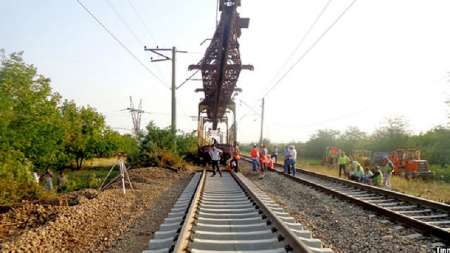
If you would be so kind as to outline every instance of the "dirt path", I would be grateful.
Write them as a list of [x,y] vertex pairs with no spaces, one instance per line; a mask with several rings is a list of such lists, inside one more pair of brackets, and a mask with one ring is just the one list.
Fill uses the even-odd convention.
[[118,188],[105,191],[92,199],[85,199],[75,206],[62,208],[56,213],[54,218],[39,227],[25,229],[12,240],[0,244],[0,252],[129,252],[142,252],[151,236],[151,232],[158,229],[159,225],[178,195],[190,179],[188,172],[175,173],[169,170],[158,168],[148,168],[130,171],[130,176],[136,190],[125,195]]

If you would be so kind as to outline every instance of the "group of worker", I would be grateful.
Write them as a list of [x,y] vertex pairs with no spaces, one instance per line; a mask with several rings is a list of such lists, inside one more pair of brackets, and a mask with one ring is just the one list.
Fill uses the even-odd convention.
[[[41,185],[44,187],[45,191],[49,192],[54,190],[53,183],[53,178],[54,176],[52,172],[48,169],[46,169],[43,173],[33,172],[32,175],[35,182],[36,183]],[[63,170],[59,170],[58,176],[56,178],[56,182],[57,186],[56,188],[57,192],[64,192],[66,189],[66,182],[67,180]]]
[[[210,176],[216,176],[216,172],[217,170],[219,174],[222,178],[222,173],[220,169],[220,164],[221,156],[224,152],[216,146],[216,142],[214,141],[209,150],[209,155],[210,155],[213,172],[214,173]],[[238,144],[236,143],[233,150],[233,155],[228,165],[230,169],[238,173],[239,169],[240,152]]]
[[[256,144],[254,144],[250,151],[251,162],[252,166],[252,172],[260,172],[260,179],[264,178],[266,169],[272,170],[274,169],[274,165],[278,160],[278,147],[275,147],[272,153],[270,154],[265,144],[262,144],[260,148],[258,149]],[[290,145],[285,147],[284,154],[284,173],[291,174],[295,177],[296,172],[295,165],[296,167],[297,152],[294,145]],[[221,177],[222,173],[219,166],[221,158],[223,151],[216,146],[217,142],[213,140],[213,144],[209,147],[209,154],[211,161],[213,173],[211,176],[215,176],[217,171]],[[230,170],[237,172],[239,171],[239,167],[240,153],[239,146],[235,143],[234,148],[233,155],[231,159],[228,164]]]
[[[254,144],[250,152],[251,159],[252,165],[252,171],[257,172],[259,171],[261,175],[260,178],[264,178],[266,168],[267,169],[274,170],[274,163],[277,163],[278,159],[278,147],[275,147],[273,153],[269,154],[268,150],[263,143],[258,151],[256,144]],[[295,175],[296,171],[295,168],[297,156],[297,152],[294,145],[290,145],[285,147],[284,154],[285,159],[284,160],[284,173],[289,174]]]
[[[357,181],[359,182],[381,187],[382,186],[386,188],[391,188],[391,184],[390,179],[391,179],[394,168],[392,161],[390,161],[388,157],[384,157],[380,164],[371,168],[362,166],[359,162],[348,157],[345,152],[341,152],[338,159],[339,173],[339,177],[343,175],[351,180]],[[351,171],[346,169],[349,164],[351,168]]]

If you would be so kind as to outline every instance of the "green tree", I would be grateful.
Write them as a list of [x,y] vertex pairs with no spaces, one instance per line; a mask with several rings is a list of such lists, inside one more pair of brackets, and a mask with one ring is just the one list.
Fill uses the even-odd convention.
[[368,141],[368,137],[367,133],[363,132],[359,128],[355,127],[350,127],[346,130],[338,137],[336,142],[338,147],[342,149],[348,153],[355,149],[361,149],[366,145]]
[[2,58],[0,70],[0,116],[2,119],[0,125],[0,147],[19,151],[38,168],[42,168],[57,164],[62,152],[62,147],[64,132],[58,108],[60,101],[60,96],[52,91],[50,87],[50,80],[41,75],[37,74],[36,68],[32,65],[24,64],[21,53],[15,53],[7,57]]
[[82,167],[84,161],[104,152],[103,147],[105,127],[105,122],[104,117],[93,108],[88,106],[85,106],[78,108],[73,101],[65,101],[61,109],[65,126],[65,150],[70,159],[75,161],[77,170]]
[[339,134],[339,131],[330,129],[321,129],[323,130],[319,130],[305,143],[304,148],[305,149],[304,153],[306,158],[320,159],[323,155],[323,153],[325,150],[327,146],[332,146],[336,145],[336,140]]
[[442,126],[439,126],[427,132],[416,137],[418,145],[422,151],[422,158],[429,160],[430,163],[442,164],[446,164],[450,163],[450,129]]
[[391,118],[386,121],[385,125],[375,131],[375,132],[370,138],[370,142],[368,145],[369,149],[375,151],[390,151],[394,150],[398,148],[405,148],[414,147],[415,145],[412,138],[410,138],[410,134],[407,129],[408,123],[402,118]]

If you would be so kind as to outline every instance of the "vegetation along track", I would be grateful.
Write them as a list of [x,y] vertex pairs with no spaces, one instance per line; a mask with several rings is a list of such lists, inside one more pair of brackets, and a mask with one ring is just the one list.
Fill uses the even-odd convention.
[[290,252],[312,252],[317,253],[334,252],[330,249],[323,248],[320,240],[312,238],[312,234],[286,212],[268,196],[260,190],[249,180],[240,174],[224,172],[223,177],[217,176],[211,178],[210,173],[196,173],[189,184],[183,192],[160,228],[149,242],[149,249],[143,253],[170,252],[185,252],[200,253],[213,252],[267,253]]
[[[275,172],[283,175],[297,182],[313,187],[322,191],[344,199],[350,202],[361,206],[366,209],[374,211],[393,220],[415,228],[421,231],[425,235],[438,237],[446,243],[450,243],[450,205],[445,204],[413,196],[352,181],[329,176],[306,170],[301,169],[297,169],[298,173],[294,176],[284,174],[282,164],[276,164],[275,168]],[[247,161],[250,161],[248,156],[243,158]]]

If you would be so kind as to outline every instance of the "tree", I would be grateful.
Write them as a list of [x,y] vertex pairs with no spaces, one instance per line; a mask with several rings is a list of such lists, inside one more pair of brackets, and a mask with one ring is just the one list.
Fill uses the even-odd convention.
[[386,121],[385,125],[375,131],[375,133],[370,137],[371,141],[368,145],[369,149],[376,151],[390,151],[394,150],[398,148],[407,148],[415,145],[410,137],[410,134],[407,129],[408,123],[402,118],[391,118]]
[[70,156],[71,160],[75,160],[77,169],[81,168],[84,161],[97,155],[102,153],[103,140],[105,129],[105,122],[104,117],[93,108],[88,106],[85,106],[78,108],[74,102],[66,100],[61,109],[65,126],[65,151]]
[[24,64],[21,53],[14,53],[7,57],[3,57],[1,62],[0,73],[0,115],[1,119],[0,128],[0,146],[4,149],[15,150],[19,151],[38,168],[42,168],[57,164],[60,156],[62,156],[62,145],[64,133],[58,107],[60,100],[59,94],[53,92],[50,87],[50,80],[41,75],[37,74],[36,68],[32,65]]
[[309,158],[320,159],[322,156],[327,146],[332,146],[336,145],[336,141],[338,134],[339,136],[339,131],[330,129],[321,129],[323,130],[318,130],[317,133],[312,136],[309,141],[306,142],[304,147],[305,149],[305,157]]
[[430,163],[442,164],[446,164],[450,163],[450,129],[442,126],[439,126],[427,132],[416,137],[418,145],[422,151],[422,156],[426,159],[428,159]]
[[368,138],[367,134],[356,127],[349,127],[346,131],[339,136],[336,142],[338,147],[342,149],[348,153],[355,149],[363,149],[366,144],[367,144]]

